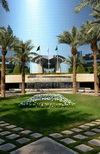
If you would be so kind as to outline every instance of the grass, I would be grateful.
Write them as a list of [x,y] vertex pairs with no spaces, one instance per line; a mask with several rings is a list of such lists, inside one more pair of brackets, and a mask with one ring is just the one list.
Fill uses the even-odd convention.
[[2,98],[0,98],[0,120],[5,120],[5,121],[16,125],[24,128],[25,129],[29,129],[35,132],[39,132],[44,134],[45,135],[56,132],[61,132],[61,131],[75,127],[90,121],[92,120],[99,119],[100,117],[100,97],[90,96],[84,95],[64,94],[62,94],[66,97],[75,103],[76,103],[75,107],[63,108],[20,108],[18,107],[18,103],[22,102],[27,99],[34,95],[17,96]]
[[[100,111],[99,113],[100,107],[100,97],[80,95],[66,94],[62,94],[76,104],[75,107],[61,108],[22,108],[18,107],[18,104],[33,96],[33,95],[16,96],[3,98],[0,98],[0,120],[4,120],[5,122],[9,122],[10,124],[14,124],[25,129],[29,129],[33,131],[34,132],[39,132],[43,134],[44,135],[48,135],[51,133],[60,132],[61,134],[61,131],[69,129],[91,121],[93,120],[100,119]],[[93,138],[98,139],[99,135],[99,133],[93,136],[89,136],[87,139],[81,140],[83,141],[74,138],[73,136],[79,133],[75,132],[74,131],[74,135],[73,134],[69,135],[64,135],[64,133],[62,138],[56,139],[55,140],[76,151],[79,153],[83,154],[83,152],[81,152],[74,147],[78,145],[82,144],[91,145],[87,142]],[[1,136],[1,138],[5,140],[7,144],[7,142],[15,144],[17,146],[12,150],[15,150],[27,144],[35,141],[36,139],[32,137],[28,136],[28,138],[31,138],[29,142],[22,145],[16,142],[16,140],[11,140],[6,138],[6,136]],[[67,137],[69,137],[75,140],[77,142],[67,145],[60,140]],[[100,149],[96,146],[92,145],[90,146],[94,148],[91,152],[85,152],[88,154],[97,154]],[[27,137],[27,135],[20,134],[20,132],[15,132],[22,137]],[[8,154],[11,150],[7,152],[0,151],[0,153],[4,154]],[[7,131],[9,130],[5,127],[4,126],[3,130]],[[83,135],[86,130],[84,130],[80,133]],[[11,133],[15,133],[12,129],[10,131]],[[91,127],[90,129],[89,127],[88,131],[91,131]],[[92,128],[96,128],[94,127],[96,126],[92,127]]]

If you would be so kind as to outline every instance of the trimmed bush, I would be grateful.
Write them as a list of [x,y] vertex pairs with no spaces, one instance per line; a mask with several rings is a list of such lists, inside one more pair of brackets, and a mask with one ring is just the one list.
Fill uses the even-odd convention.
[[30,73],[30,69],[29,68],[25,68],[25,74],[29,74]]
[[13,72],[13,70],[11,69],[6,69],[6,74],[9,74]]
[[71,73],[73,72],[73,68],[71,67],[72,68],[68,68],[68,72]]
[[77,67],[76,72],[79,73],[85,73],[85,69],[83,65],[81,64],[80,63]]
[[87,69],[89,73],[93,73],[94,71],[94,70],[93,66],[89,66],[91,67],[87,67]]
[[20,65],[16,65],[13,71],[13,74],[20,74],[21,73],[21,69]]
[[98,67],[98,76],[100,80],[100,64]]

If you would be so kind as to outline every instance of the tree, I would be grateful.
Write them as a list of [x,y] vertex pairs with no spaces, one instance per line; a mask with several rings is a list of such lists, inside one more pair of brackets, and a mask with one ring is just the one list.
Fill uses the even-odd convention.
[[91,7],[91,8],[95,8],[100,2],[100,0],[82,0],[75,9],[76,14],[77,13],[81,11],[83,9],[88,5],[92,6]]
[[85,69],[83,65],[81,64],[80,63],[77,67],[76,72],[79,73],[85,73]]
[[80,2],[79,5],[75,8],[75,12],[77,13],[81,11],[83,9],[88,5],[89,5],[92,11],[91,16],[92,16],[96,19],[92,21],[91,24],[91,30],[90,28],[91,31],[95,29],[96,28],[98,33],[98,37],[100,37],[100,0],[82,0],[81,4]]
[[11,28],[10,27],[9,25],[7,29],[3,27],[0,28],[0,44],[2,49],[1,53],[2,51],[2,62],[1,77],[1,97],[5,97],[5,57],[7,53],[7,50],[11,48],[16,42],[16,38],[13,34],[13,32]]
[[[83,58],[84,57],[81,57],[77,55],[76,58],[76,67],[80,64],[86,64],[86,63]],[[73,68],[73,56],[68,56],[69,59],[65,59],[65,63],[69,64],[71,68],[72,66]]]
[[92,25],[91,30],[92,32],[95,28],[97,30],[98,36],[96,37],[100,38],[100,2],[94,9],[93,7],[93,11],[91,15],[92,16],[96,19],[92,21]]
[[9,9],[8,2],[5,0],[0,0],[0,4],[1,3],[3,8],[7,11],[11,11]]
[[20,74],[21,72],[21,70],[20,65],[15,65],[14,69],[13,70],[13,74]]
[[64,31],[63,34],[58,35],[58,41],[59,43],[63,43],[67,44],[71,46],[71,52],[73,55],[73,93],[75,94],[77,90],[76,85],[76,59],[77,49],[80,44],[79,35],[79,29],[78,31],[77,27],[74,26],[71,31]]
[[21,68],[22,80],[22,89],[21,90],[23,96],[25,93],[25,71],[24,66],[25,68],[25,63],[29,61],[34,57],[30,56],[33,54],[34,55],[38,55],[38,54],[34,52],[30,52],[33,48],[34,47],[31,42],[31,40],[29,40],[25,42],[21,41],[19,41],[14,47],[14,51],[15,53],[10,56],[12,57],[10,57],[12,61],[16,63],[20,63],[21,64]]
[[91,44],[91,49],[93,53],[94,61],[94,86],[95,94],[93,95],[98,96],[98,86],[99,85],[98,81],[99,83],[98,78],[97,63],[97,52],[98,50],[97,43],[100,39],[99,37],[98,39],[98,35],[97,30],[96,28],[91,31],[90,28],[91,30],[91,21],[87,21],[86,23],[82,24],[80,32],[82,34],[80,35],[82,40],[82,44]]
[[89,73],[93,73],[94,71],[94,70],[93,66],[89,66],[88,68],[87,66],[87,69]]
[[96,23],[100,23],[100,3],[97,5],[96,5],[95,9],[93,6],[92,10],[93,8],[93,11],[91,15],[92,16],[96,19],[95,21]]

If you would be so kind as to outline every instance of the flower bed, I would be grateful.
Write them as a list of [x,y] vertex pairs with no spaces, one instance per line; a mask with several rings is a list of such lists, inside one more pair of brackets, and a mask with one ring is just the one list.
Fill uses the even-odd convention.
[[44,108],[51,107],[49,108],[60,107],[64,107],[75,106],[75,102],[74,104],[73,102],[62,95],[60,94],[38,94],[36,95],[35,95],[29,99],[19,104],[19,106],[24,107],[29,107],[40,108],[38,107],[43,108]]

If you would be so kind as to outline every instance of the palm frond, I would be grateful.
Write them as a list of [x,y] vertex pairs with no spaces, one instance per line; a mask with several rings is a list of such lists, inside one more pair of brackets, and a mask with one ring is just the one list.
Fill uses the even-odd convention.
[[74,10],[77,14],[79,12],[83,9],[88,5],[89,5],[89,0],[84,0],[78,4]]
[[76,29],[78,28],[74,26],[72,29],[73,30],[68,31],[64,31],[63,34],[61,34],[57,36],[58,38],[58,42],[60,43],[64,43],[70,45],[71,47],[74,46],[79,46],[80,44],[79,34],[80,34],[78,29]]
[[0,0],[0,2],[5,10],[7,11],[11,11],[9,9],[8,2],[5,0]]
[[25,62],[29,61],[28,62],[33,58],[29,55],[33,55],[32,54],[36,56],[38,56],[38,54],[34,52],[31,52],[31,50],[35,47],[32,45],[32,41],[30,40],[29,40],[25,42],[22,41],[24,40],[19,40],[17,44],[15,44],[13,50],[14,48],[15,56],[14,54],[16,61],[17,59],[19,63],[22,63],[24,57]]
[[100,5],[100,0],[82,0],[76,7],[74,10],[76,13],[80,12],[82,10],[88,5],[92,6],[90,7],[92,8],[98,5],[99,3]]
[[10,48],[14,45],[14,41],[15,42],[17,38],[13,35],[13,32],[10,26],[8,26],[6,30],[4,27],[0,27],[0,45],[3,47]]

